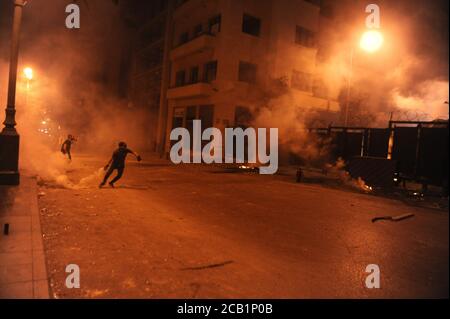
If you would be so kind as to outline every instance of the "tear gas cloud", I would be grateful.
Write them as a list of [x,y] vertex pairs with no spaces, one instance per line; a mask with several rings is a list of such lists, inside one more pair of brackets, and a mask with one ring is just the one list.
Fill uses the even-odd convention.
[[[123,28],[116,24],[118,11],[113,1],[101,0],[85,2],[90,6],[83,8],[82,29],[70,31],[64,27],[65,6],[73,1],[66,0],[31,1],[24,13],[19,70],[28,65],[35,69],[35,77],[28,91],[24,85],[24,79],[19,77],[17,100],[18,130],[22,137],[21,166],[43,175],[54,176],[64,172],[67,166],[59,151],[59,141],[69,133],[79,137],[73,151],[94,151],[107,158],[119,140],[126,140],[131,147],[140,150],[149,148],[147,137],[149,117],[147,110],[130,105],[126,99],[115,96],[102,79],[120,74],[120,64],[112,57],[129,44],[124,43]],[[381,27],[386,41],[381,50],[370,55],[357,48],[358,38],[365,29],[365,2],[360,0],[340,0],[334,11],[334,22],[323,29],[318,40],[321,45],[316,66],[316,73],[327,87],[330,99],[339,101],[342,109],[345,99],[344,92],[350,76],[350,50],[354,47],[349,124],[354,125],[386,127],[392,112],[394,119],[411,120],[431,120],[448,117],[448,79],[448,11],[438,7],[447,1],[416,1],[412,8],[411,1],[378,1],[381,11]],[[320,143],[304,129],[313,126],[325,126],[331,123],[340,125],[339,120],[325,119],[323,113],[304,108],[288,86],[278,91],[269,99],[261,99],[253,111],[255,127],[279,127],[280,144],[288,145],[291,151],[313,161],[327,155],[326,143]],[[2,106],[6,100],[8,34],[0,34],[0,94]],[[39,131],[47,120],[52,123],[52,137]]]
[[[112,21],[117,9],[111,1],[89,1],[89,5],[83,8],[83,27],[79,30],[70,30],[65,27],[65,6],[74,1],[54,0],[52,1],[31,1],[24,12],[18,73],[16,101],[16,118],[18,131],[21,136],[20,165],[22,169],[28,170],[42,178],[52,180],[65,187],[81,187],[98,181],[92,177],[99,176],[99,171],[77,183],[69,181],[65,173],[69,168],[74,168],[75,163],[68,163],[60,152],[61,143],[70,133],[78,138],[72,149],[75,155],[85,152],[93,152],[104,157],[106,163],[119,141],[125,141],[133,148],[140,151],[150,148],[146,139],[147,112],[143,109],[136,108],[113,92],[104,83],[105,72],[117,73],[118,66],[108,65],[110,61],[102,54],[115,43],[119,31],[114,31],[115,26]],[[6,102],[8,75],[9,33],[11,28],[9,24],[0,35],[0,100],[4,109]],[[27,66],[33,67],[34,77],[28,84],[21,71]],[[9,7],[2,2],[2,9]]]
[[[333,21],[329,25],[324,23],[318,40],[320,44],[315,72],[317,77],[321,79],[327,88],[329,97],[333,100],[339,101],[341,110],[338,120],[318,121],[313,119],[324,115],[305,108],[296,99],[291,89],[287,88],[254,111],[254,125],[276,127],[280,129],[280,143],[289,146],[290,151],[309,159],[314,160],[327,154],[327,143],[318,143],[315,137],[305,131],[309,127],[325,127],[329,124],[343,125],[343,110],[345,106],[347,86],[351,77],[349,108],[349,126],[387,127],[390,117],[394,120],[415,120],[430,121],[438,119],[448,119],[448,104],[444,104],[449,98],[448,65],[448,2],[439,0],[432,3],[420,0],[412,5],[410,1],[378,1],[381,11],[381,30],[385,39],[383,47],[378,52],[368,53],[359,48],[359,38],[365,30],[366,2],[358,0],[333,1]],[[352,69],[350,62],[353,49],[353,62]]]

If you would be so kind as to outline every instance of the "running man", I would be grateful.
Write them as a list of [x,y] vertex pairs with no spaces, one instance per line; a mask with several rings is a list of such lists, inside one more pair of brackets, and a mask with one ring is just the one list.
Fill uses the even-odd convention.
[[130,153],[134,155],[138,161],[142,161],[140,155],[127,148],[127,144],[124,142],[119,142],[119,148],[113,153],[112,157],[108,163],[104,168],[105,172],[107,169],[107,171],[103,180],[99,187],[100,188],[106,184],[108,179],[114,171],[117,170],[117,175],[109,183],[110,187],[114,187],[114,183],[118,181],[122,177],[124,170],[125,166],[125,162],[127,154]]
[[67,153],[69,160],[73,159],[71,157],[71,148],[72,144],[76,141],[76,138],[70,134],[69,133],[68,137],[63,143],[61,147],[61,151],[65,156]]

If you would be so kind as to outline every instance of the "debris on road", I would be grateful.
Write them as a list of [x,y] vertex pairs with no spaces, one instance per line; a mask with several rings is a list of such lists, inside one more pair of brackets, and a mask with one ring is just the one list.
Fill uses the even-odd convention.
[[231,260],[220,263],[212,264],[203,266],[193,267],[188,267],[180,269],[180,270],[184,271],[189,270],[201,270],[205,269],[221,267],[230,264],[234,262]]
[[409,218],[414,216],[414,214],[410,213],[406,213],[408,214],[404,214],[396,216],[388,216],[376,217],[372,219],[372,223],[373,223],[379,220],[383,220],[398,221]]

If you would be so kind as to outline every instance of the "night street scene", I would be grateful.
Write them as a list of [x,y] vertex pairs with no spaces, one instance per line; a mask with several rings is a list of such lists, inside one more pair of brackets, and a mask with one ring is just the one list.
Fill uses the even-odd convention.
[[[378,0],[0,0],[0,299],[182,299],[175,312],[211,316],[213,312],[270,314],[277,299],[449,299],[449,207],[448,203],[449,121],[449,2],[445,0]],[[242,300],[237,304],[214,309],[190,306],[189,300]]]

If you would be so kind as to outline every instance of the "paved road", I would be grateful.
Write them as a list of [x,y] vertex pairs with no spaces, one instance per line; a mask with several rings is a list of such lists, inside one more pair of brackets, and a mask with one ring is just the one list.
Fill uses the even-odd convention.
[[[117,184],[117,189],[97,189],[99,178],[95,174],[84,180],[84,189],[65,189],[53,182],[45,182],[39,190],[46,194],[40,198],[41,217],[48,268],[53,296],[59,298],[81,297],[190,298],[287,298],[402,297],[448,297],[448,249],[449,227],[448,212],[412,207],[398,201],[315,184],[295,184],[291,176],[265,176],[249,173],[230,173],[223,169],[194,165],[174,166],[165,161],[152,158],[139,164],[130,157],[124,178]],[[106,160],[87,156],[76,157],[68,174],[69,179],[75,183],[97,171]],[[65,266],[72,263],[79,265],[81,272],[81,289],[65,288]],[[381,271],[381,289],[367,289],[364,284],[366,276],[365,269],[368,264],[377,264]],[[372,217],[383,215],[397,215],[413,212],[415,217],[399,222],[382,221],[372,224]]]

